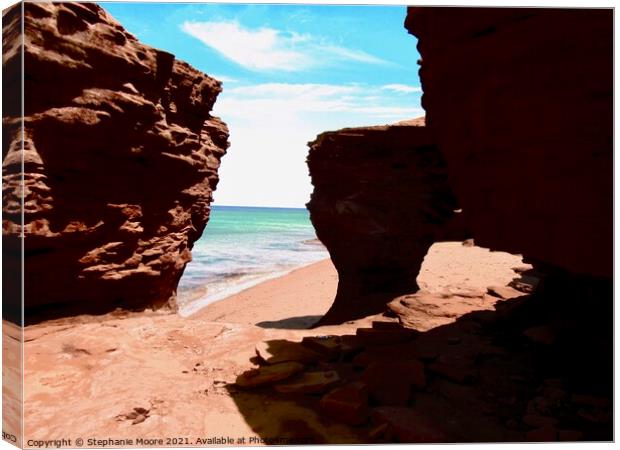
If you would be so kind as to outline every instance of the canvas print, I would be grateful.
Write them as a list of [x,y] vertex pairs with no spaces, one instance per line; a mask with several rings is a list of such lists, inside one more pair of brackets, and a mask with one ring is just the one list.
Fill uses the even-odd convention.
[[3,440],[22,448],[113,448],[349,444],[613,441],[613,8],[527,8],[360,5],[26,1],[3,9],[3,240]]

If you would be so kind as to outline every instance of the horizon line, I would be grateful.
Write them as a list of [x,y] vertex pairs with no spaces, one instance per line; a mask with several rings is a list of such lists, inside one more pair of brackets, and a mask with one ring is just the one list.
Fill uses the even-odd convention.
[[261,208],[284,209],[303,209],[307,210],[307,207],[305,205],[301,207],[297,206],[278,206],[256,205],[233,205],[215,204],[213,203],[209,206],[214,207],[227,207],[250,208]]

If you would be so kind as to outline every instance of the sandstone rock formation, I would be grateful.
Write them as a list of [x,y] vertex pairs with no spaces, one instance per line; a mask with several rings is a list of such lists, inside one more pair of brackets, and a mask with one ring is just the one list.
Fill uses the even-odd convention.
[[409,8],[405,26],[417,39],[422,60],[420,72],[427,123],[447,165],[450,183],[478,245],[525,255],[530,261],[580,275],[612,278],[612,230],[613,56],[613,11],[608,9],[446,8]]
[[319,323],[336,323],[384,311],[387,302],[397,296],[417,290],[416,278],[429,247],[436,241],[449,236],[460,239],[467,237],[454,223],[455,211],[458,207],[448,184],[444,163],[422,119],[387,126],[348,129],[320,134],[310,145],[308,163],[314,189],[308,208],[318,237],[328,249],[339,275],[338,291],[333,306]]
[[[210,113],[222,84],[167,53],[142,44],[107,13],[93,3],[24,3],[24,105],[23,152],[19,102],[6,100],[3,121],[3,233],[6,250],[16,249],[13,255],[4,251],[5,264],[16,264],[22,231],[24,235],[25,263],[25,306],[28,321],[48,315],[106,312],[116,308],[141,309],[174,304],[176,285],[191,255],[192,244],[200,237],[209,217],[212,192],[217,187],[219,163],[228,146],[227,125]],[[3,60],[5,87],[13,85],[18,95],[21,52],[19,39],[13,39],[21,21],[21,4],[5,13]],[[23,161],[24,224],[20,227],[21,167]]]
[[[428,247],[446,233],[439,230],[457,204],[463,209],[461,220],[472,235],[478,245],[522,255],[544,273],[562,279],[565,285],[597,284],[596,289],[608,293],[612,271],[612,139],[612,11],[505,8],[423,8],[409,8],[405,27],[418,38],[422,58],[420,74],[424,91],[422,104],[427,112],[427,128],[407,126],[365,128],[327,133],[312,143],[308,161],[315,189],[309,207],[318,236],[328,248],[341,278],[337,298],[324,323],[354,318],[377,311],[394,294],[416,292],[415,278]],[[559,293],[547,291],[546,297],[557,297]]]

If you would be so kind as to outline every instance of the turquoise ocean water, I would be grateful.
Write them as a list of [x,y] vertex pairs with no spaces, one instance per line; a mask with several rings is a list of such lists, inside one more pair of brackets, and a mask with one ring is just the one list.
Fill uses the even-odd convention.
[[221,206],[213,206],[210,219],[202,237],[196,242],[192,251],[193,261],[188,264],[178,287],[178,298],[181,315],[188,316],[209,304],[257,284],[268,279],[280,276],[292,270],[329,257],[328,253],[316,238],[315,232],[306,209]]

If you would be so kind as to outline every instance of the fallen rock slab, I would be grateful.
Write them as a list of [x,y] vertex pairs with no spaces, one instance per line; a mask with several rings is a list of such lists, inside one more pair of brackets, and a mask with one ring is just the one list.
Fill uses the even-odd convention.
[[261,342],[255,346],[255,351],[257,356],[263,361],[268,364],[276,364],[286,362],[315,363],[325,358],[320,354],[301,344],[301,343],[284,340],[271,340]]
[[277,392],[285,394],[320,394],[335,386],[340,380],[336,371],[323,371],[321,372],[308,372],[304,373],[292,380],[282,384],[275,385],[274,388]]
[[392,329],[362,328],[357,329],[356,334],[365,345],[386,345],[403,343],[412,340],[418,333],[414,330],[401,327]]
[[372,321],[371,326],[375,329],[389,329],[387,330],[401,329],[403,328],[401,324],[399,322],[391,321]]
[[304,369],[304,365],[297,362],[286,362],[265,366],[258,368],[251,369],[239,375],[236,380],[236,384],[241,387],[248,388],[271,384],[284,380],[300,372]]
[[353,356],[361,351],[365,348],[364,344],[360,338],[356,335],[344,335],[340,336],[341,340],[341,356],[344,358],[349,358]]
[[368,415],[368,391],[365,383],[356,382],[335,389],[327,394],[321,399],[320,404],[321,411],[328,417],[334,420],[355,426],[366,422]]
[[475,311],[494,310],[494,306],[497,301],[497,297],[485,296],[483,291],[476,295],[467,293],[460,295],[456,293],[452,295],[432,293],[424,291],[420,291],[415,294],[402,296],[387,304],[388,308],[398,316],[400,322],[404,327],[424,332],[434,328],[452,323],[465,314]]
[[340,336],[333,336],[310,336],[302,338],[302,344],[317,353],[318,353],[331,360],[338,359],[341,353],[342,347],[342,340]]
[[372,346],[367,348],[355,356],[352,360],[353,364],[358,367],[366,367],[374,363],[390,363],[396,361],[406,361],[417,360],[419,357],[419,353],[414,343],[407,343],[390,346]]
[[512,267],[512,270],[516,272],[517,273],[522,273],[527,272],[533,269],[533,266],[530,264],[522,264]]
[[521,280],[514,280],[509,283],[509,286],[513,288],[518,291],[522,292],[524,294],[530,294],[533,292],[537,285],[537,283],[532,281],[533,282],[528,282]]
[[513,288],[509,286],[489,286],[487,289],[487,293],[492,296],[505,300],[517,297],[524,295],[523,292]]

